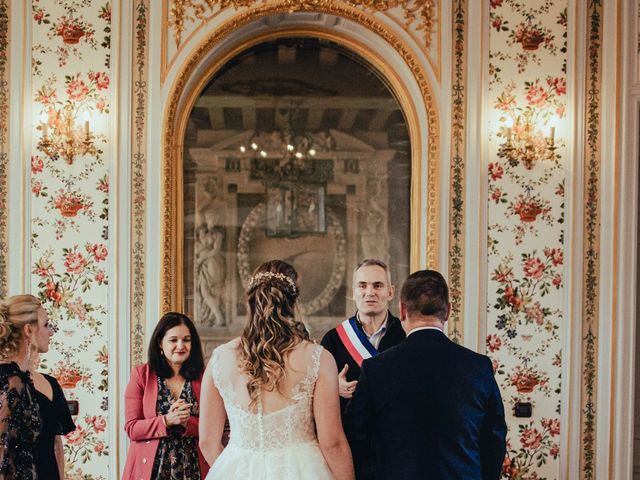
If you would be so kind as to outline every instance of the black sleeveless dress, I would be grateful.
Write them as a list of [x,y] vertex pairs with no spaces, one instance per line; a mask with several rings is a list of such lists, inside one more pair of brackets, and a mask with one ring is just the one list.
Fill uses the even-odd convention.
[[38,454],[36,463],[37,479],[60,480],[58,467],[55,456],[54,447],[54,443],[56,435],[64,435],[75,430],[76,427],[73,421],[61,387],[55,378],[44,373],[43,375],[51,385],[53,393],[52,400],[42,393],[36,390],[36,395],[39,406],[40,414],[42,421],[42,430],[37,443],[37,448]]

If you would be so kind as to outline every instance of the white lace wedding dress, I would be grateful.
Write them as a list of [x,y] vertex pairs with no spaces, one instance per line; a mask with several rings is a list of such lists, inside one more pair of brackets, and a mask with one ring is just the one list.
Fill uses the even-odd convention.
[[254,411],[249,410],[249,395],[246,387],[247,377],[239,368],[236,347],[239,341],[235,340],[217,348],[211,358],[213,380],[223,398],[230,425],[230,442],[212,466],[205,480],[222,479],[257,480],[261,479],[294,480],[329,480],[333,478],[320,450],[315,431],[313,412],[313,397],[315,384],[318,377],[321,353],[324,347],[308,343],[299,346],[290,354],[283,389],[284,395],[274,392],[261,391]]

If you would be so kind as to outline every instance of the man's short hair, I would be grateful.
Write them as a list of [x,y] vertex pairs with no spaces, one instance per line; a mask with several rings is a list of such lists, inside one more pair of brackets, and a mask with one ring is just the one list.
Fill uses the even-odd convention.
[[372,258],[368,258],[363,260],[358,264],[354,270],[354,273],[360,269],[364,267],[371,266],[377,266],[382,268],[386,273],[388,282],[388,286],[392,286],[391,279],[391,275],[390,270],[387,264],[383,261],[378,259]]
[[405,306],[408,315],[415,314],[419,314],[427,316],[435,316],[446,322],[449,306],[449,296],[448,287],[445,279],[439,272],[432,270],[421,270],[410,275],[404,283],[401,290],[400,299],[401,303]]

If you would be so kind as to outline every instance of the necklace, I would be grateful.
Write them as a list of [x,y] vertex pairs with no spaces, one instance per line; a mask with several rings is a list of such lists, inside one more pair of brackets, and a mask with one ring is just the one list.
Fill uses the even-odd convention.
[[186,381],[182,376],[177,375],[170,378],[165,378],[165,382],[172,396],[176,400],[178,400],[183,389],[184,385]]

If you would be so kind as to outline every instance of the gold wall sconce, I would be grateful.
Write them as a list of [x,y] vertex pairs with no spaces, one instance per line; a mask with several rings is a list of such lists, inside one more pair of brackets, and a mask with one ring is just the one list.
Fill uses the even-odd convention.
[[555,139],[555,127],[551,125],[549,135],[545,136],[536,126],[534,121],[532,112],[527,112],[516,117],[512,127],[506,127],[505,137],[506,141],[499,147],[498,156],[507,159],[510,165],[515,166],[521,162],[526,169],[532,169],[535,162],[542,160],[550,160],[552,161],[557,159]]
[[96,155],[102,152],[95,146],[95,136],[91,133],[89,120],[85,117],[83,125],[76,125],[76,115],[73,109],[67,106],[59,110],[50,109],[45,120],[37,128],[43,133],[36,147],[53,160],[60,158],[64,159],[67,164],[72,165],[78,156]]

